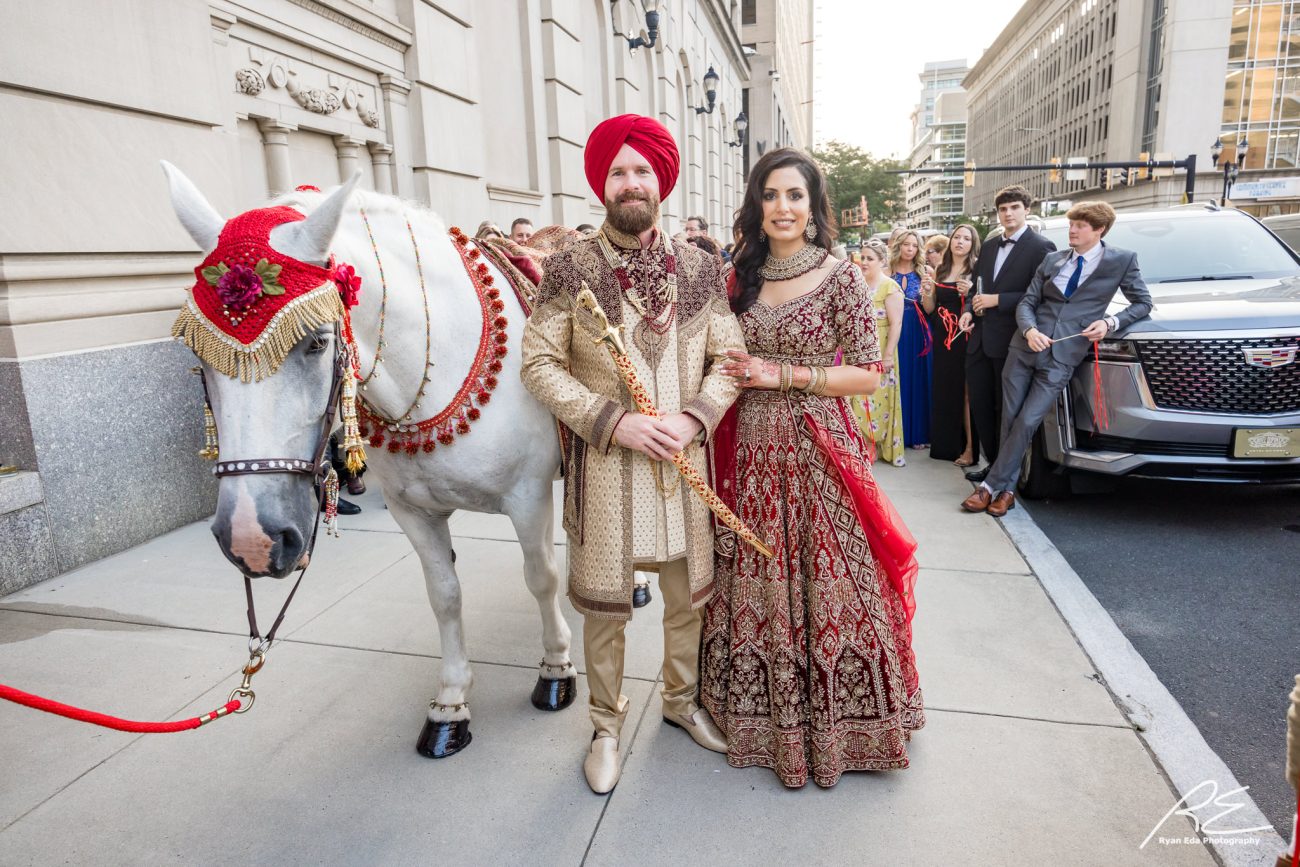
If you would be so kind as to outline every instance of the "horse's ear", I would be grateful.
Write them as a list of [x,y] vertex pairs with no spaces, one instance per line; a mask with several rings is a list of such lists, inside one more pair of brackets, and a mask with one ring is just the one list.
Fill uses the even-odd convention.
[[161,164],[168,180],[173,207],[180,222],[205,254],[215,249],[224,221],[192,182],[178,169],[164,159]]
[[271,246],[279,253],[302,262],[324,265],[328,261],[330,248],[348,199],[362,175],[359,169],[354,175],[325,199],[305,220],[282,224],[271,230],[270,237]]

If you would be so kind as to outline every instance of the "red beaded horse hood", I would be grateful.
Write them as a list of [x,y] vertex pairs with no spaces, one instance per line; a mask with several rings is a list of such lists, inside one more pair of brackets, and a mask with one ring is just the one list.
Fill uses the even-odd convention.
[[190,347],[201,360],[226,375],[246,381],[260,380],[276,372],[293,347],[311,329],[342,319],[346,307],[354,306],[360,281],[348,265],[322,267],[287,257],[272,248],[269,236],[274,227],[306,218],[294,208],[279,206],[253,210],[230,219],[221,231],[216,247],[195,270],[196,283],[172,330],[173,336]]

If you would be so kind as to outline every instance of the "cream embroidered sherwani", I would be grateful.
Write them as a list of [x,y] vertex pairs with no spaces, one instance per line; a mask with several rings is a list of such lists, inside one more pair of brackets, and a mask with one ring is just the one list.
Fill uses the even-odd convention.
[[[644,454],[612,444],[613,431],[624,414],[636,409],[604,343],[594,342],[601,332],[595,318],[574,302],[585,280],[613,325],[626,324],[625,343],[631,360],[662,416],[684,411],[702,423],[705,433],[684,451],[697,470],[708,473],[703,445],[737,395],[735,384],[716,370],[728,349],[745,349],[739,326],[729,308],[717,261],[691,244],[672,245],[676,260],[677,302],[670,328],[662,329],[666,316],[649,323],[641,312],[663,308],[668,276],[662,233],[643,251],[636,237],[621,234],[607,224],[601,229],[631,281],[625,293],[597,237],[581,240],[548,257],[535,308],[524,330],[522,378],[527,389],[555,414],[563,425],[564,525],[569,537],[569,599],[588,618],[585,631],[593,716],[598,733],[616,734],[621,723],[622,626],[631,617],[634,569],[658,572],[665,600],[665,701],[675,712],[693,713],[698,671],[699,609],[713,593],[713,534],[710,511],[680,478],[671,463],[652,461]],[[593,664],[593,656],[607,660],[608,665]]]

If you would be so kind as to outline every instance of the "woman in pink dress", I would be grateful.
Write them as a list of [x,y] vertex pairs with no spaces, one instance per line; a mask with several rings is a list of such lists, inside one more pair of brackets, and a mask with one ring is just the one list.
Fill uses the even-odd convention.
[[755,164],[736,225],[741,236],[728,286],[750,353],[734,353],[722,369],[744,389],[713,443],[714,478],[720,494],[775,552],[770,560],[722,529],[717,543],[715,595],[706,608],[701,663],[701,700],[727,736],[730,765],[772,767],[786,786],[835,785],[843,771],[907,767],[907,739],[925,720],[910,636],[916,566],[914,541],[874,481],[848,398],[872,392],[880,381],[880,353],[870,295],[856,266],[828,256],[834,230],[824,178],[806,153],[788,148],[769,152]]

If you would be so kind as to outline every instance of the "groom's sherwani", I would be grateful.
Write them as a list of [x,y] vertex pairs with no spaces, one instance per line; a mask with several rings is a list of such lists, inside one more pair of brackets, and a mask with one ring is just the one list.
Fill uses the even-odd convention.
[[[738,393],[733,381],[716,370],[728,349],[745,349],[739,326],[729,307],[716,259],[693,246],[670,244],[660,232],[647,250],[635,238],[616,231],[607,223],[597,236],[574,243],[548,258],[535,309],[524,331],[522,379],[529,391],[551,410],[563,425],[564,525],[569,537],[569,598],[587,618],[585,638],[590,669],[594,637],[606,633],[614,648],[596,648],[612,665],[610,698],[616,703],[622,670],[622,625],[632,616],[633,570],[658,571],[665,602],[665,701],[688,717],[693,711],[698,672],[699,608],[713,593],[713,536],[710,512],[670,465],[612,443],[613,431],[623,416],[636,408],[604,344],[595,342],[602,331],[593,316],[575,302],[585,281],[613,325],[626,324],[625,343],[630,358],[662,416],[683,411],[700,421],[708,438]],[[598,733],[622,714],[617,706],[597,708],[601,685],[594,685],[592,710]],[[697,439],[684,453],[697,470],[707,471],[702,443]],[[616,621],[614,630],[600,623]]]

